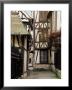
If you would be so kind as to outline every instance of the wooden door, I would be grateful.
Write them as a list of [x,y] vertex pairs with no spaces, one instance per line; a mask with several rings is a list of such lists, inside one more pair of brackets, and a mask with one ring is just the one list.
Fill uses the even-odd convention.
[[48,50],[40,50],[40,63],[43,64],[47,64],[48,62]]

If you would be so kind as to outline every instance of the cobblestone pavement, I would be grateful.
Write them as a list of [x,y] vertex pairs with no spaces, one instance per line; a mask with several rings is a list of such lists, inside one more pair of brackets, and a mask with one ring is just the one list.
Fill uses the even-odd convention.
[[59,78],[55,75],[56,74],[50,71],[31,71],[29,75],[28,75],[26,79],[57,79]]

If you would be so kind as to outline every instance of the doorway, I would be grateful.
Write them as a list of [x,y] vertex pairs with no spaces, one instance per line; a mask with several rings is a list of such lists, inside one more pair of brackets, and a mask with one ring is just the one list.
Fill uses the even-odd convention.
[[40,50],[40,64],[48,64],[48,50]]

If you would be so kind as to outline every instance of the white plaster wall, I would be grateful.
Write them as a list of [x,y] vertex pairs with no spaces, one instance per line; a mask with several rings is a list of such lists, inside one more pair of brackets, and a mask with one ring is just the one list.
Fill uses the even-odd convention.
[[52,14],[52,32],[55,32],[57,29],[57,18],[56,20],[57,16],[57,11],[54,11]]
[[37,63],[40,63],[40,52],[38,51]]
[[[54,64],[54,53],[55,55],[54,51],[51,51],[51,63]],[[52,71],[56,72],[55,71],[55,65],[51,65]]]
[[[40,63],[40,52],[38,51],[36,49],[35,54],[35,63]],[[38,56],[37,56],[37,52],[38,52]],[[37,59],[36,61],[36,56],[37,58]]]
[[61,11],[54,11],[52,14],[52,29],[53,33],[55,30],[59,31],[61,27]]
[[30,32],[30,33],[33,39],[33,31]]
[[39,11],[35,11],[35,21],[38,22],[39,20]]
[[[26,72],[27,68],[27,52],[28,51],[24,50],[24,65],[23,72]],[[27,36],[24,40],[24,46],[27,50]]]
[[[38,22],[39,22],[39,11],[35,11],[35,21]],[[39,41],[39,36],[38,29],[35,29],[35,37],[36,41]],[[37,38],[36,40],[36,36],[37,34]]]
[[51,51],[51,62],[54,63],[54,51]]
[[59,31],[61,27],[61,11],[57,11],[57,31]]
[[[38,41],[39,41],[39,34],[37,29],[35,29],[35,40]],[[36,36],[37,36],[37,37],[36,38]]]
[[18,42],[16,36],[15,37],[15,47],[19,47]]
[[37,41],[39,41],[39,32],[37,35]]

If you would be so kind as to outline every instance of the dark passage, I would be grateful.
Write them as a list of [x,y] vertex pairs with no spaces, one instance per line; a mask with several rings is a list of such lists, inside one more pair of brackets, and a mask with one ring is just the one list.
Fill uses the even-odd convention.
[[11,77],[12,79],[20,77],[23,73],[23,57],[21,53],[20,53],[18,48],[14,47],[12,47],[11,50]]

